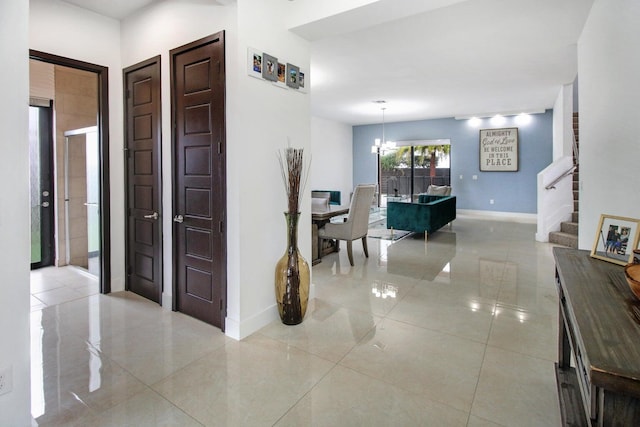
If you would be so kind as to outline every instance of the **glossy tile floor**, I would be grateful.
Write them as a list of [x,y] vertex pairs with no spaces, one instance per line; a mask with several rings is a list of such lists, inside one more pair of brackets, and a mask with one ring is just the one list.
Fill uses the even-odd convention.
[[133,426],[552,426],[560,424],[553,363],[556,359],[558,316],[551,245],[534,242],[535,225],[461,218],[428,238],[415,234],[397,241],[369,238],[369,259],[364,258],[360,244],[354,243],[355,267],[350,267],[345,250],[327,256],[313,270],[316,298],[311,301],[303,324],[291,327],[274,322],[240,343],[226,337],[218,330],[181,314],[171,312],[131,293],[95,295],[32,311],[32,410],[36,425]]
[[45,307],[51,306],[78,299],[99,293],[99,282],[97,277],[82,269],[72,266],[66,266],[64,267],[46,267],[31,271],[30,285],[31,289],[31,311],[39,310]]

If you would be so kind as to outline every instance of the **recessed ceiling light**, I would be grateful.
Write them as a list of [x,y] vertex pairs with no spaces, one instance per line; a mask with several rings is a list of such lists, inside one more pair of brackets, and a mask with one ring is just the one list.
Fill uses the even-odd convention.
[[496,125],[502,125],[506,122],[506,118],[503,116],[499,114],[496,114],[495,116],[490,119],[491,124]]

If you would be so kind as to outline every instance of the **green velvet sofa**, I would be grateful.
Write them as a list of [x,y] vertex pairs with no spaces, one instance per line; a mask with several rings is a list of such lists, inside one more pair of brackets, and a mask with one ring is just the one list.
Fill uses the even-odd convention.
[[391,202],[387,202],[387,228],[417,232],[421,232],[432,233],[447,224],[456,219],[456,196],[448,196],[420,195],[417,203]]

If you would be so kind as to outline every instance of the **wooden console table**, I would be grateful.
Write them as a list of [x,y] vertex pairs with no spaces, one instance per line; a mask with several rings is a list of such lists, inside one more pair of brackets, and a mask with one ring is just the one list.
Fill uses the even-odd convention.
[[[556,266],[556,280],[559,296],[560,317],[559,334],[559,357],[556,366],[556,374],[563,425],[580,426],[640,426],[640,320],[635,313],[639,313],[640,303],[629,289],[621,266],[590,258],[589,252],[557,247],[553,249]],[[575,368],[570,364],[573,353]]]

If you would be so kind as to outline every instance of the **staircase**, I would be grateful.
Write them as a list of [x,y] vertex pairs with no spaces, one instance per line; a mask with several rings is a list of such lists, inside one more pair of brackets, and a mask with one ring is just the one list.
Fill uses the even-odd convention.
[[573,114],[574,148],[574,162],[576,168],[573,174],[573,194],[574,212],[573,210],[571,221],[562,222],[560,231],[552,232],[549,233],[549,242],[573,248],[578,248],[578,226],[579,196],[579,164],[577,159],[579,134],[578,129],[578,113],[574,112]]

